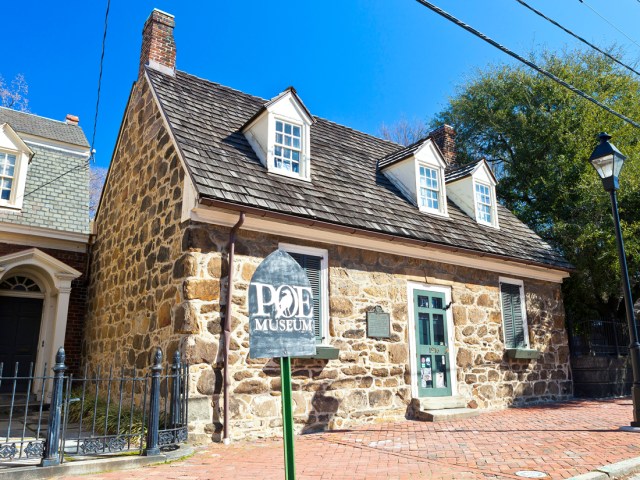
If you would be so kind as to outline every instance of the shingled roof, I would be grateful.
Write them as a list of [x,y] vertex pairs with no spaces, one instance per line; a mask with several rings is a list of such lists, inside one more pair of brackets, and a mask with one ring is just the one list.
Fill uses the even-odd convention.
[[430,215],[417,210],[385,176],[377,167],[379,161],[405,148],[398,145],[317,117],[311,131],[311,183],[267,172],[240,130],[268,101],[179,71],[173,77],[148,68],[147,73],[200,197],[316,220],[367,231],[381,233],[499,256],[522,262],[542,264],[567,270],[572,266],[556,251],[506,209],[498,204],[500,230],[480,225],[466,214],[452,201],[448,199],[448,218]]
[[9,123],[14,130],[19,133],[23,133],[49,139],[84,147],[89,147],[88,142],[81,128],[77,125],[72,125],[65,122],[53,120],[35,115],[6,108],[0,106],[0,124]]

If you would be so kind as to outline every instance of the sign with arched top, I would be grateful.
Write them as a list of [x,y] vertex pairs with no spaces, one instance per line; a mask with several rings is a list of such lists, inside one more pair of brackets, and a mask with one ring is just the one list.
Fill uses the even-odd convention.
[[315,329],[313,314],[313,297],[310,283],[302,267],[284,250],[276,250],[263,260],[256,270],[251,280],[248,293],[250,333],[250,358],[296,357],[316,354]]

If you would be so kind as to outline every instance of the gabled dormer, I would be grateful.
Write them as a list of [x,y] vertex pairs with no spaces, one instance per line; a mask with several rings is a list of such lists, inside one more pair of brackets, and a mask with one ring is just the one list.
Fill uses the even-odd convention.
[[441,152],[432,139],[428,137],[389,155],[378,162],[378,167],[403,194],[409,201],[418,207],[420,211],[435,215],[448,216],[446,197],[447,193],[445,187],[445,169],[447,164]]
[[300,179],[310,181],[311,162],[310,157],[310,130],[314,120],[310,113],[301,101],[293,87],[289,87],[279,95],[265,104],[245,125],[242,131],[263,165],[267,168],[268,172]]
[[4,207],[14,209],[21,209],[22,207],[27,174],[28,165],[34,153],[24,142],[8,123],[0,124],[0,207]]
[[446,181],[449,197],[466,213],[480,224],[499,229],[495,188],[497,183],[496,179],[486,161],[483,159],[476,162],[447,170]]

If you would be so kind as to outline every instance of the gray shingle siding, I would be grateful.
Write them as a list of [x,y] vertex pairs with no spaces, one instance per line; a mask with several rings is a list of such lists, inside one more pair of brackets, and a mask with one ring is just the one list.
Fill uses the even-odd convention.
[[[86,165],[86,157],[28,143],[28,146],[36,153],[28,167],[24,201],[22,210],[15,211],[4,208],[0,209],[0,222],[7,222],[25,226],[38,227],[85,234],[89,234],[89,174]],[[80,167],[63,176],[63,174],[77,165]]]

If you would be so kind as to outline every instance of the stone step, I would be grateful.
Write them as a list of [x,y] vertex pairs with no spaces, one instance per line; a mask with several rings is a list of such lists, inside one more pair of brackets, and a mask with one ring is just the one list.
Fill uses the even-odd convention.
[[468,399],[459,395],[454,396],[444,397],[432,397],[412,398],[412,407],[417,411],[449,409],[460,408],[465,408],[468,403]]
[[466,408],[452,408],[421,411],[417,413],[417,419],[424,421],[436,422],[460,420],[474,417],[480,415],[478,409],[472,409],[464,407]]

